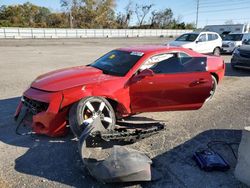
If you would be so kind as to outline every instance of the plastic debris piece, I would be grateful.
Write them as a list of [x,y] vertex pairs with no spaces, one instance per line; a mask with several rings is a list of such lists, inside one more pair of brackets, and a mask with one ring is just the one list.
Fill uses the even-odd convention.
[[[105,183],[116,182],[124,182],[147,181],[151,181],[153,177],[152,172],[157,172],[151,168],[152,160],[148,156],[143,153],[139,151],[125,146],[117,145],[117,143],[103,140],[99,138],[93,137],[91,134],[91,130],[93,130],[93,125],[89,125],[84,131],[81,136],[79,140],[79,149],[83,162],[85,166],[88,170],[91,175],[98,180]],[[159,176],[154,176],[158,173],[153,176],[158,177]]]

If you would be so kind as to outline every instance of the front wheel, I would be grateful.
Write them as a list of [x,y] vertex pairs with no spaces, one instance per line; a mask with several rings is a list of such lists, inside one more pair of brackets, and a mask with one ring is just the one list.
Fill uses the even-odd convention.
[[94,122],[95,120],[95,128],[93,128],[97,131],[109,130],[113,130],[116,122],[115,112],[110,104],[105,98],[99,97],[87,97],[74,104],[71,108],[69,114],[69,121],[70,127],[74,135],[78,138],[80,137],[83,131],[86,126],[86,124],[90,124]]
[[218,47],[216,47],[213,52],[213,55],[218,56],[220,56],[221,52],[220,48]]

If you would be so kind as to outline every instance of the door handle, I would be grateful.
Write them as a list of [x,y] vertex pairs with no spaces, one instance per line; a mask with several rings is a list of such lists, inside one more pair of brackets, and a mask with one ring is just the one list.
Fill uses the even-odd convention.
[[190,86],[193,87],[191,86],[195,86],[206,83],[209,81],[203,78],[199,78],[201,79],[196,80],[192,82],[191,82]]
[[199,84],[207,83],[209,81],[203,78],[200,79],[198,81]]

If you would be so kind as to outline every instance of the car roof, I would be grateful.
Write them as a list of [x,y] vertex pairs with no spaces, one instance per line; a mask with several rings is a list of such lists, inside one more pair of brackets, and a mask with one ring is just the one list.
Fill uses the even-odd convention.
[[236,35],[243,34],[244,35],[248,33],[230,33],[227,35]]
[[173,50],[180,51],[184,51],[186,50],[181,47],[176,47],[165,45],[143,45],[139,46],[133,46],[121,48],[116,49],[118,50],[132,52],[141,52],[145,54],[151,53],[155,53],[165,51],[175,51]]
[[219,33],[208,31],[195,31],[197,32],[183,33],[186,34],[199,34],[197,35],[205,33],[210,34],[217,34]]

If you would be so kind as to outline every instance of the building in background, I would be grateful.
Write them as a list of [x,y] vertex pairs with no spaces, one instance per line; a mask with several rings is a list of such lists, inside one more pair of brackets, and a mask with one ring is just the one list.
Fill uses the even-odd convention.
[[209,25],[205,26],[203,30],[206,31],[210,31],[215,32],[221,35],[225,35],[231,33],[248,33],[250,30],[250,25],[248,24],[232,24],[228,25]]

